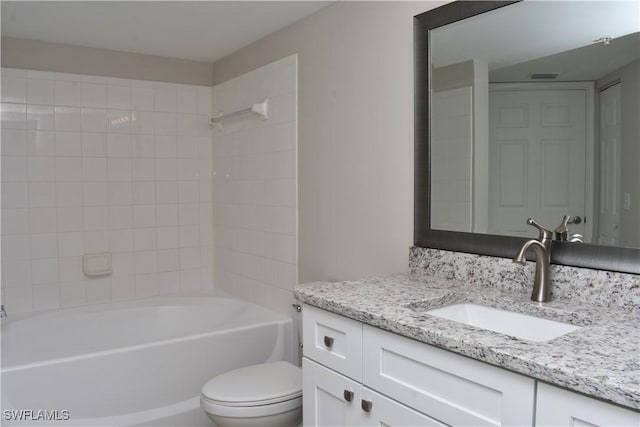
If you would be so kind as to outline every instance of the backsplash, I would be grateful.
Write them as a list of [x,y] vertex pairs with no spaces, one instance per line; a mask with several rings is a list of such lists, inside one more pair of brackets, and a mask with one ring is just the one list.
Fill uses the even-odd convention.
[[[9,312],[17,313],[198,290],[212,287],[212,234],[211,131],[208,121],[211,111],[211,87],[2,68],[2,298]],[[112,252],[113,275],[95,278],[86,277],[81,269],[83,253]]]
[[[455,252],[414,246],[410,249],[409,266],[412,273],[421,273],[466,283],[472,285],[492,287],[514,292],[531,293],[535,266],[534,262],[527,262],[526,266],[515,264],[511,259]],[[552,297],[571,300],[579,304],[589,304],[640,311],[640,275],[565,266],[551,264]]]

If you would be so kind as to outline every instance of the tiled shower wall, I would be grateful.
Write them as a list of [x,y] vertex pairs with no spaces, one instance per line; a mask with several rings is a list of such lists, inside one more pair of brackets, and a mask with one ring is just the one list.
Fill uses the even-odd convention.
[[293,55],[257,69],[213,87],[213,115],[232,112],[268,98],[268,119],[264,120],[256,116],[249,116],[225,122],[222,129],[213,131],[214,162],[213,166],[214,200],[215,284],[217,288],[285,314],[290,314],[293,288],[297,283],[297,107],[297,55]]
[[[2,299],[8,310],[17,313],[174,293],[188,292],[212,287],[211,131],[208,121],[211,111],[211,88],[207,87],[2,68]],[[82,270],[82,254],[111,251],[113,258],[113,275],[95,278],[86,277]]]

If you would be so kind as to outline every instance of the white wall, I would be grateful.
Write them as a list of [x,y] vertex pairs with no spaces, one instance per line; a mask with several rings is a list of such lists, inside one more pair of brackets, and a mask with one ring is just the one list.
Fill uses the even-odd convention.
[[298,53],[298,84],[299,282],[345,279],[407,270],[407,251],[413,241],[413,16],[445,3],[433,1],[411,2],[338,2],[225,58],[214,64],[214,85],[293,53]]
[[296,98],[297,57],[293,55],[213,87],[213,115],[232,112],[268,98],[268,119],[264,120],[254,115],[223,122],[223,129],[215,129],[213,133],[214,273],[215,287],[242,298],[286,314],[292,314],[293,289],[297,282],[297,212],[296,177],[297,119]]
[[[8,310],[15,313],[198,290],[211,286],[211,137],[208,122],[211,105],[211,91],[209,87],[2,68],[2,299]],[[113,275],[99,278],[84,277],[81,260],[82,254],[109,251],[113,253]]]

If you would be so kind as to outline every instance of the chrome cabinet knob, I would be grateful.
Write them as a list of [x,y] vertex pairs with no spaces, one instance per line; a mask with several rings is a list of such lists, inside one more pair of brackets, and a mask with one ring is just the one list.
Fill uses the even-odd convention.
[[334,337],[324,336],[324,344],[327,348],[331,348],[332,347],[334,342]]
[[344,395],[343,393],[344,399],[345,401],[350,402],[352,401],[354,396],[354,392],[349,390],[344,389]]
[[361,404],[362,409],[366,412],[370,412],[372,408],[372,401],[368,400],[362,399]]

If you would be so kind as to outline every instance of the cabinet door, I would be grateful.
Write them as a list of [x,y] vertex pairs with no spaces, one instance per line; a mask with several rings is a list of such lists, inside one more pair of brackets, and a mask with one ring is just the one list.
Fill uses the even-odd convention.
[[534,380],[530,378],[422,343],[365,325],[363,329],[363,383],[419,411],[450,425],[479,426],[532,425],[534,406]]
[[337,373],[310,360],[305,357],[303,361],[303,423],[304,427],[319,426],[359,426],[361,422],[361,385]]
[[[363,386],[362,395],[362,400],[368,403],[368,411],[363,410],[362,415],[362,425],[379,427],[398,426],[408,427],[419,426],[430,426],[445,427],[447,426],[431,418]],[[364,406],[360,401],[361,408]]]
[[586,396],[543,383],[538,382],[537,389],[536,420],[536,426],[573,426],[577,427],[612,426],[640,426],[640,413],[611,404],[606,403]]

